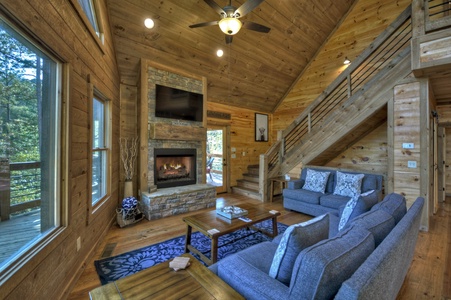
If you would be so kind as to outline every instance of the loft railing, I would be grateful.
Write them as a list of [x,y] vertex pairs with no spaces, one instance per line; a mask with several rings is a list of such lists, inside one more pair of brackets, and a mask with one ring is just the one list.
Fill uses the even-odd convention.
[[41,183],[40,162],[29,162],[11,163],[7,160],[2,160],[0,172],[0,211],[1,221],[9,220],[11,214],[24,211],[35,207],[39,207],[41,203],[40,197]]
[[451,27],[451,2],[442,0],[423,0],[424,4],[425,28],[426,32],[429,32],[448,27]]
[[353,101],[352,96],[362,89],[378,72],[388,66],[390,62],[406,48],[410,45],[410,41],[412,37],[411,18],[411,7],[410,4],[403,13],[355,60],[338,77],[283,131],[275,144],[264,154],[260,155],[260,173],[259,192],[265,202],[268,196],[268,186],[269,178],[280,175],[280,167],[285,157],[289,156],[301,145],[306,141],[305,137],[313,131],[319,130],[326,124],[331,113],[342,108],[347,101]]

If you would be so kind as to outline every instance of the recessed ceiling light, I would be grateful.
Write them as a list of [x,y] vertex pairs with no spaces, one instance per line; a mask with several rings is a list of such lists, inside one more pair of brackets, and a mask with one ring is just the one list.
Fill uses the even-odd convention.
[[144,22],[145,26],[150,29],[152,29],[154,26],[155,25],[153,20],[150,18],[146,18]]
[[220,50],[217,50],[216,54],[218,57],[222,57],[224,53],[222,49],[218,49]]

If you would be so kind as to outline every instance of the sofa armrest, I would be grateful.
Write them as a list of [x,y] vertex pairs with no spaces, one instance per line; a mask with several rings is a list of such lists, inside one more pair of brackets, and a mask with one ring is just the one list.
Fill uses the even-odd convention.
[[292,180],[288,181],[287,189],[301,189],[304,184],[305,180],[303,179],[299,179],[295,180]]
[[243,259],[237,256],[232,259],[228,259],[226,263],[218,263],[218,276],[222,279],[243,296],[247,299],[273,299],[277,300],[284,299],[288,299],[289,288],[279,281],[271,277],[266,273],[253,266]]

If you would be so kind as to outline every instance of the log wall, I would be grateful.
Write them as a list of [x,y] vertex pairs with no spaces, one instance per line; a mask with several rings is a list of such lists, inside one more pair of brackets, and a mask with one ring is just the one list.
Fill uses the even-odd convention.
[[[117,184],[112,185],[111,197],[102,208],[91,218],[88,226],[87,204],[91,199],[88,188],[89,178],[89,119],[88,81],[92,82],[112,103],[112,127],[113,141],[117,141],[119,134],[119,79],[108,18],[106,5],[104,0],[97,1],[101,12],[100,16],[105,33],[104,46],[99,43],[85,24],[70,1],[62,0],[44,0],[36,1],[17,0],[13,1],[0,1],[0,12],[4,12],[14,23],[28,31],[38,44],[43,45],[67,64],[67,80],[69,88],[67,102],[69,106],[69,137],[68,188],[69,200],[63,200],[65,211],[62,218],[65,225],[61,228],[60,233],[38,251],[29,255],[23,264],[13,272],[8,274],[2,272],[0,282],[0,299],[64,299],[78,277],[85,267],[84,263],[91,254],[96,245],[103,237],[112,222],[115,209],[118,203],[118,191]],[[112,142],[112,182],[116,184],[119,180],[119,159],[118,142]],[[79,236],[81,240],[81,249],[76,251],[76,241]]]

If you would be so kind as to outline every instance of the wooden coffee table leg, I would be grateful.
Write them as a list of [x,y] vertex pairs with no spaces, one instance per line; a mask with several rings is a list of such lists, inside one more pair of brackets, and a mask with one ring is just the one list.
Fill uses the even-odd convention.
[[276,217],[273,217],[272,219],[273,231],[273,235],[274,237],[278,235],[278,232],[277,221]]
[[189,251],[188,247],[191,243],[191,241],[192,227],[189,225],[187,225],[186,237],[185,242],[185,253],[189,253]]
[[211,263],[213,264],[217,262],[218,246],[218,237],[212,237],[211,240]]

